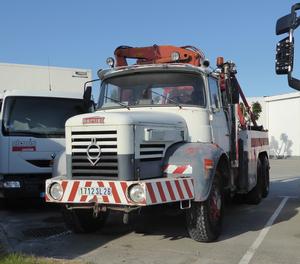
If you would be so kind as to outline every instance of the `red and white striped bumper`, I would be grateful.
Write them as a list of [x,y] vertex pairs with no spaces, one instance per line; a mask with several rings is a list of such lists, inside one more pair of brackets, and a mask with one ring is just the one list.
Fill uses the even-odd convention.
[[[141,181],[113,181],[91,180],[68,180],[63,179],[57,180],[54,178],[46,181],[46,202],[65,203],[96,203],[101,204],[124,205],[137,205],[144,206],[158,204],[175,202],[177,201],[190,200],[194,198],[194,190],[192,178],[164,178]],[[128,189],[134,184],[138,184],[142,187],[145,194],[145,199],[139,203],[134,203],[130,198],[128,194]],[[86,189],[91,187],[95,189],[99,187],[105,187],[111,190],[108,195],[88,194],[82,193],[82,189]],[[58,183],[61,185],[63,192],[61,200],[56,200],[51,196],[50,189],[54,183]]]

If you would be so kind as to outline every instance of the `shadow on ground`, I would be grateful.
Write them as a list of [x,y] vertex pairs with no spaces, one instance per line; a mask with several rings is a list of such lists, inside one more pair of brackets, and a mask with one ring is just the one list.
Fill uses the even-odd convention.
[[[112,213],[109,218],[105,228],[92,234],[77,235],[72,233],[65,228],[57,206],[50,206],[40,202],[36,203],[29,203],[24,201],[14,208],[6,209],[2,208],[0,212],[5,218],[1,217],[0,224],[6,231],[7,236],[13,251],[41,256],[71,259],[81,256],[99,248],[104,248],[110,243],[133,232],[137,232],[135,224],[125,225],[122,222],[122,213]],[[233,204],[227,205],[223,227],[223,232],[218,241],[224,241],[251,231],[259,231],[263,229],[265,225],[280,203],[283,198],[279,197],[286,195],[293,196],[300,188],[300,178],[295,177],[294,179],[286,180],[276,180],[271,183],[271,190],[268,198],[264,199],[260,205]],[[155,236],[160,240],[166,240],[171,241],[184,239],[188,237],[185,227],[185,218],[183,214],[175,216],[169,215],[163,215],[155,211],[147,215],[147,224],[142,231],[139,228],[138,237],[147,239],[147,236]],[[287,204],[284,211],[273,225],[275,225],[279,222],[287,221],[292,218],[297,214],[300,207],[300,198],[292,198],[295,202]]]

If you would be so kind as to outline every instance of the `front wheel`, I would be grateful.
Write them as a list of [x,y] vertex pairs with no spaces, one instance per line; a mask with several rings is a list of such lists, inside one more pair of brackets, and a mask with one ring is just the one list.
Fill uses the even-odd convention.
[[102,228],[104,225],[107,219],[108,215],[108,211],[104,212],[99,212],[98,216],[96,218],[93,214],[93,210],[91,209],[76,209],[70,210],[64,207],[62,209],[62,213],[64,221],[67,227],[75,233],[89,233],[94,232]]
[[200,242],[211,242],[217,239],[221,232],[222,227],[223,207],[223,198],[221,181],[219,173],[216,173],[215,178],[212,185],[209,196],[207,200],[203,202],[193,202],[190,209],[188,209],[186,215],[187,229],[190,236],[193,239]]

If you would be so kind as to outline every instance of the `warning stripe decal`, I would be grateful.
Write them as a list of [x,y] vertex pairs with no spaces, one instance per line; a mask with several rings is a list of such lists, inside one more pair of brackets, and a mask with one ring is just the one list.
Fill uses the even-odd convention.
[[72,189],[70,195],[68,199],[68,201],[73,201],[76,195],[78,189],[79,183],[79,181],[75,181],[72,187]]
[[175,181],[175,184],[179,195],[181,200],[185,199],[184,198],[184,196],[181,189],[180,185],[178,181]]
[[191,197],[193,196],[191,190],[191,189],[187,181],[183,181],[186,191],[187,189],[188,197],[192,198]]
[[158,189],[162,202],[166,202],[166,198],[161,184],[160,182],[157,182],[157,185]]
[[150,183],[146,183],[147,189],[149,193],[151,200],[152,203],[157,203],[156,197],[154,192],[153,189],[152,184]]
[[175,201],[176,199],[174,194],[173,189],[170,182],[166,182],[166,185],[170,195],[172,201]]
[[190,165],[178,165],[168,164],[163,167],[163,172],[167,174],[176,174],[185,175],[192,174],[192,166]]
[[114,182],[110,182],[109,184],[112,189],[113,196],[115,200],[116,203],[119,204],[121,203],[120,197],[119,196]]

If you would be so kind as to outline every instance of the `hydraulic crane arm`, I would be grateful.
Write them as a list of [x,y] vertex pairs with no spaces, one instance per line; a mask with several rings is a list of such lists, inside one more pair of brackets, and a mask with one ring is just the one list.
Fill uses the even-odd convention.
[[[240,97],[242,101],[245,106],[245,109],[248,114],[249,115],[254,127],[258,127],[255,117],[249,105],[241,87],[240,86],[238,81],[236,77],[236,69],[235,65],[232,61],[228,61],[224,63],[224,59],[220,56],[217,60],[217,64],[218,68],[222,71],[220,75],[220,87],[222,92],[226,91],[227,97],[230,104],[231,105],[237,104],[239,103],[239,99]],[[246,122],[243,114],[239,106],[238,108],[238,118],[242,129],[246,129]]]
[[127,66],[127,58],[137,59],[136,64],[148,64],[171,63],[186,63],[191,64],[196,66],[200,66],[205,57],[202,51],[194,47],[190,46],[179,47],[171,46],[162,46],[155,45],[147,47],[135,47],[121,46],[116,49],[114,53],[116,61],[116,66]]

